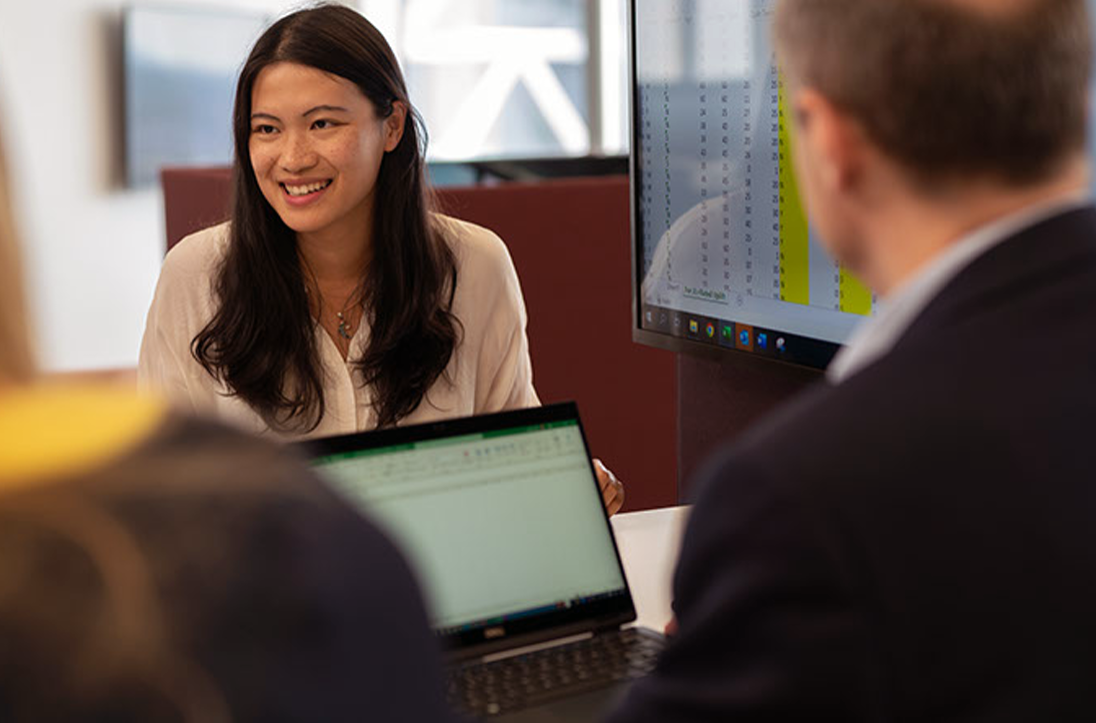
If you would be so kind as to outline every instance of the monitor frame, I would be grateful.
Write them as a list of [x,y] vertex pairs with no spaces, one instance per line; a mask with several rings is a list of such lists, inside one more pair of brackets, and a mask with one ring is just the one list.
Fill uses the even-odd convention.
[[[638,181],[640,146],[638,77],[636,40],[638,5],[645,0],[628,0],[628,53],[630,93],[629,114],[631,151],[629,155],[631,264],[632,277],[632,342],[664,350],[721,362],[754,358],[777,364],[822,371],[826,368],[843,345],[832,342],[786,333],[776,329],[762,330],[774,335],[794,339],[795,347],[789,354],[777,355],[774,348],[765,353],[749,349],[690,339],[688,334],[675,335],[671,332],[652,331],[643,327],[644,305],[642,299],[643,274],[642,263],[642,213],[640,205],[641,185]],[[694,316],[706,323],[710,321],[723,322],[710,317]],[[677,312],[684,318],[692,315]]]

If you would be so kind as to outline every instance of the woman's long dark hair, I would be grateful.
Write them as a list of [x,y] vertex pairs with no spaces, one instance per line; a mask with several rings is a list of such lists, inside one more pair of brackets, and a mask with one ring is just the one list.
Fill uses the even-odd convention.
[[233,121],[235,142],[234,209],[227,252],[214,286],[219,308],[211,321],[192,341],[192,354],[207,371],[264,417],[268,425],[281,430],[312,431],[325,414],[324,380],[295,232],[286,226],[261,193],[249,158],[252,88],[261,69],[281,60],[315,68],[352,81],[372,103],[380,119],[389,117],[397,100],[407,105],[409,111],[400,145],[384,156],[375,185],[372,260],[365,277],[365,320],[370,324],[370,341],[362,359],[355,360],[365,385],[372,387],[377,426],[392,426],[415,409],[446,369],[458,341],[459,322],[451,312],[457,272],[453,251],[429,219],[430,196],[423,162],[426,137],[422,122],[411,106],[397,59],[379,31],[356,11],[338,5],[320,5],[282,17],[260,37],[243,67],[237,86]]

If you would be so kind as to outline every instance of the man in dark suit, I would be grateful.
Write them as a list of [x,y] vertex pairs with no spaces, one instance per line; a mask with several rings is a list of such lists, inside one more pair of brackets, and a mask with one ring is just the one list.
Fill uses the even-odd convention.
[[833,253],[871,284],[886,302],[836,359],[825,383],[780,412],[708,464],[673,583],[679,629],[653,675],[637,684],[611,719],[615,723],[647,721],[1096,721],[1096,312],[1096,212],[1086,200],[1089,181],[1085,150],[1086,97],[1091,59],[1089,23],[1083,0],[784,0],[774,22],[797,129],[797,167],[813,222]]

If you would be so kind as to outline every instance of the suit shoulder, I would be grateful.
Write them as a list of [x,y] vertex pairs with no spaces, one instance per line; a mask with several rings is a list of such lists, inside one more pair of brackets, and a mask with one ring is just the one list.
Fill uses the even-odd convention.
[[823,382],[776,410],[725,452],[725,459],[744,460],[765,473],[789,495],[810,497],[813,501],[851,499],[863,494],[874,494],[882,478],[897,480],[932,474],[933,457],[943,460],[958,458],[972,441],[969,434],[986,415],[985,397],[995,389],[993,382],[978,378],[980,366],[960,353],[932,346],[921,349],[907,349],[895,352],[836,386]]

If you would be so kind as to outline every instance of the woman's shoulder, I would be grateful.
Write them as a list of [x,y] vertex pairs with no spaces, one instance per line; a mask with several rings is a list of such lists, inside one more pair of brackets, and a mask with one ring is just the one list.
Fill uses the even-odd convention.
[[524,314],[524,301],[517,270],[506,246],[497,234],[478,225],[438,214],[435,220],[453,250],[457,263],[457,283],[453,307],[468,331],[473,323],[488,323],[487,319],[509,319],[521,318]]
[[205,325],[213,312],[213,292],[216,276],[227,247],[229,227],[227,223],[205,229],[185,237],[168,252],[162,265],[149,315],[149,324],[163,327],[164,331],[189,342],[198,329]]
[[507,247],[501,238],[491,230],[473,223],[442,214],[434,214],[433,219],[437,227],[453,251],[456,258],[460,275],[477,277],[481,275],[495,277],[500,274],[513,274],[513,263]]
[[229,238],[230,221],[201,230],[184,237],[167,253],[162,268],[161,277],[182,276],[192,282],[197,275],[211,277],[223,259]]

